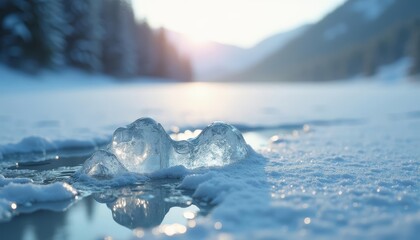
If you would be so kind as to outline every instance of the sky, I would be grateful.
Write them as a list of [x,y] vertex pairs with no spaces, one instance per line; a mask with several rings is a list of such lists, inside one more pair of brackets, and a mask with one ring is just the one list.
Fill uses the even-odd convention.
[[307,23],[312,23],[317,21],[325,15],[344,2],[346,0],[132,0],[137,18],[142,19],[146,18],[150,25],[156,28],[162,26],[168,29],[185,34],[195,41],[210,40],[242,47],[250,47],[273,34],[293,29]]

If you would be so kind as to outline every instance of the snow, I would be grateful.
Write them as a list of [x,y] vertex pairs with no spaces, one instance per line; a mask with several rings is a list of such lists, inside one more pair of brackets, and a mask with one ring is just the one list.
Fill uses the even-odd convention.
[[207,172],[203,174],[191,174],[184,177],[179,187],[183,189],[193,190],[197,189],[198,185],[199,185],[204,182],[209,180],[210,179],[214,176],[214,173],[210,171]]
[[[199,129],[216,120],[222,120],[239,127],[240,130],[253,131],[262,130],[268,127],[291,127],[300,126],[306,123],[325,124],[362,119],[392,112],[406,112],[419,110],[412,104],[418,93],[416,89],[404,84],[398,87],[398,91],[390,87],[364,83],[362,91],[356,83],[344,85],[299,85],[293,86],[281,85],[239,85],[199,83],[195,84],[179,84],[173,85],[165,84],[121,85],[105,86],[94,89],[85,86],[62,88],[47,87],[32,91],[19,89],[0,91],[0,128],[2,135],[0,139],[0,150],[3,154],[3,161],[8,159],[7,153],[22,151],[23,144],[30,135],[35,148],[44,144],[50,148],[59,151],[61,147],[81,146],[85,144],[87,147],[98,146],[110,141],[112,132],[119,126],[123,126],[142,116],[149,116],[159,121],[168,129],[174,126],[184,129]],[[340,108],[331,105],[328,99],[339,99]],[[378,104],[371,101],[373,95],[382,100]],[[358,91],[358,98],[354,98],[354,91]],[[400,104],[391,99],[402,99]],[[292,102],[294,107],[289,107]],[[269,96],[269,100],[264,96]]]
[[302,128],[297,135],[291,132],[285,136],[295,140],[290,144],[274,144],[261,151],[263,156],[255,155],[243,161],[218,169],[213,169],[206,173],[193,173],[184,178],[179,187],[194,190],[194,197],[208,200],[213,204],[217,204],[209,217],[198,221],[198,228],[188,229],[181,239],[198,238],[215,238],[227,236],[237,239],[268,239],[280,237],[287,239],[305,238],[314,239],[336,238],[341,239],[370,238],[379,239],[387,238],[416,239],[419,233],[418,227],[420,222],[419,161],[420,151],[417,147],[420,142],[418,134],[419,120],[400,119],[396,121],[388,119],[353,125],[316,127],[313,131],[305,132]]
[[60,150],[73,149],[94,149],[99,146],[103,145],[109,141],[109,137],[104,137],[101,139],[97,138],[97,139],[84,140],[74,139],[59,140],[51,141],[46,139],[42,137],[32,136],[24,137],[20,142],[16,143],[8,143],[0,146],[0,158],[1,160],[3,155],[13,155],[25,153],[37,153],[41,154],[41,158],[34,158],[36,159],[29,158],[26,160],[42,160],[46,156],[48,152],[56,152]]
[[[42,209],[46,209],[54,211],[63,211],[68,205],[68,201],[73,200],[78,194],[77,190],[67,183],[57,182],[46,185],[39,185],[31,183],[30,179],[17,178],[11,179],[4,178],[0,174],[0,222],[9,221],[13,215],[21,213],[28,213]],[[50,203],[52,204],[45,205],[45,203]],[[59,204],[54,204],[59,201]]]
[[11,183],[29,183],[33,182],[32,179],[26,178],[6,178],[2,175],[0,173],[0,187],[2,187]]
[[190,174],[190,172],[188,169],[181,165],[176,165],[178,166],[174,166],[155,171],[149,174],[147,174],[150,178],[154,180],[159,179],[181,179]]
[[409,57],[404,57],[399,60],[387,65],[381,66],[375,74],[373,78],[378,80],[381,81],[385,81],[389,83],[400,81],[407,77],[407,75],[412,64],[412,59],[408,58]]
[[[420,148],[420,107],[420,89],[417,83],[401,82],[389,84],[384,78],[369,82],[355,81],[346,83],[304,84],[289,85],[283,84],[158,84],[102,85],[95,90],[83,85],[73,88],[36,87],[38,91],[10,86],[0,94],[0,130],[2,136],[0,143],[3,147],[31,136],[35,136],[24,148],[46,144],[42,139],[51,143],[73,139],[89,141],[102,137],[110,139],[112,131],[140,117],[149,116],[162,123],[175,139],[193,136],[213,121],[222,120],[242,130],[244,140],[257,152],[250,152],[245,158],[223,166],[204,166],[188,169],[184,165],[165,168],[145,175],[125,173],[111,179],[89,178],[85,175],[73,176],[71,189],[84,192],[100,189],[110,192],[119,186],[157,184],[165,178],[180,179],[178,190],[191,191],[194,198],[207,201],[213,208],[207,216],[199,216],[187,225],[138,230],[145,239],[169,237],[175,229],[182,229],[181,234],[171,236],[181,239],[214,239],[223,238],[246,239],[357,239],[417,239],[420,227]],[[14,170],[2,169],[2,173],[9,178],[0,177],[0,216],[6,220],[13,213],[11,202],[54,201],[63,198],[73,199],[75,195],[60,182],[48,185],[37,185],[17,179],[9,179]],[[3,162],[13,161],[8,155],[3,153]],[[128,202],[131,210],[135,209],[135,202]],[[121,217],[129,217],[121,208]]]
[[60,201],[67,200],[73,198],[78,194],[76,189],[74,189],[70,184],[57,182],[52,184],[46,185],[37,185],[30,183],[11,183],[7,185],[0,189],[0,199],[6,199],[11,202],[22,204],[42,202]]
[[368,20],[371,21],[377,19],[388,7],[394,3],[394,0],[356,0],[358,1],[354,1],[352,8],[353,11],[360,13]]

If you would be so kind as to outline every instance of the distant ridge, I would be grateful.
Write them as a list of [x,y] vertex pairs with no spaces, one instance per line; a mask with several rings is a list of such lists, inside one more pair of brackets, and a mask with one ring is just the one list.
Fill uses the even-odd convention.
[[411,69],[411,73],[416,73],[415,66],[420,51],[420,47],[413,42],[420,43],[419,25],[416,19],[420,19],[420,1],[416,0],[355,0],[346,2],[284,46],[242,73],[231,76],[225,80],[246,81],[313,81],[343,79],[358,75],[372,76],[381,66],[395,62],[405,57],[414,58],[414,64]]
[[194,73],[196,80],[202,81],[218,79],[241,71],[255,64],[275,51],[278,50],[288,42],[303,32],[309,27],[309,25],[305,25],[288,31],[275,34],[258,43],[254,46],[247,49],[227,44],[210,41],[201,43],[200,46],[196,46],[189,41],[183,34],[168,30],[168,38],[177,48],[183,54],[190,56]]

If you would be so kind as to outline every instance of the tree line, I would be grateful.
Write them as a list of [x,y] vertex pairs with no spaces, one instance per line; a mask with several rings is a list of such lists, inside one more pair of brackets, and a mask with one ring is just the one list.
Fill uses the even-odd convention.
[[95,73],[103,73],[115,76],[121,79],[127,79],[138,76],[152,76],[184,81],[191,81],[192,75],[190,60],[185,56],[180,55],[173,46],[169,43],[164,29],[152,30],[145,21],[136,21],[130,0],[103,0],[99,1],[85,0],[1,0],[0,5],[0,62],[10,66],[30,73],[34,73],[43,68],[59,68],[69,66]]

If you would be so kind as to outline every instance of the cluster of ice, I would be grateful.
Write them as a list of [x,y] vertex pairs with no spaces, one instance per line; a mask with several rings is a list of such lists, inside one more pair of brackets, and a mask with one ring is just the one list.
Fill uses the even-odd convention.
[[106,150],[100,150],[92,155],[85,163],[81,171],[87,175],[96,178],[111,178],[117,174],[125,172],[148,173],[174,166],[181,165],[189,169],[214,166],[223,166],[243,159],[249,154],[249,147],[246,143],[241,133],[231,125],[220,122],[213,123],[205,128],[196,138],[178,141],[172,140],[160,124],[150,118],[141,118],[123,128],[119,128],[114,132],[111,143]]

